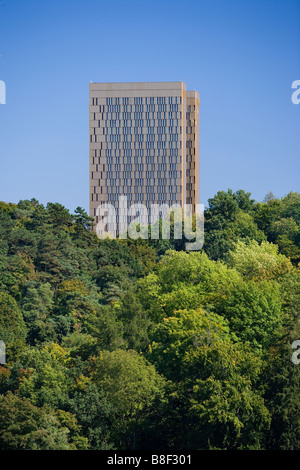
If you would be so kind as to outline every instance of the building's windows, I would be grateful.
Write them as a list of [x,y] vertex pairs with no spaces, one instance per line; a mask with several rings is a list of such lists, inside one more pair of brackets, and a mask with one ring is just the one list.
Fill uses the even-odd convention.
[[143,142],[144,140],[144,135],[141,133],[135,133],[135,142]]
[[147,104],[145,108],[146,108],[146,111],[151,112],[155,112],[155,105],[153,104]]
[[134,107],[135,112],[139,112],[142,113],[143,111],[143,105],[140,104],[136,104]]
[[168,107],[164,104],[158,104],[158,112],[166,112],[167,108]]
[[131,133],[131,127],[123,127],[123,134],[126,135],[130,135]]
[[154,141],[147,141],[146,144],[146,149],[154,149]]
[[153,104],[154,104],[154,97],[146,97],[145,99],[145,103],[146,105]]
[[143,113],[141,112],[134,112],[134,117],[135,123],[138,123],[134,125],[138,126],[143,126]]
[[158,105],[165,104],[166,104],[166,97],[157,97],[157,103]]

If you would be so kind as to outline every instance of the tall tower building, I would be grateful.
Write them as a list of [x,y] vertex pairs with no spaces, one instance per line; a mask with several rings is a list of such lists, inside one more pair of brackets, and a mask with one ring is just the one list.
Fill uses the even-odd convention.
[[148,207],[155,204],[171,206],[178,203],[182,208],[186,204],[191,204],[194,212],[199,199],[199,94],[195,91],[187,91],[184,82],[146,82],[142,83],[90,83],[90,216],[94,218],[96,225],[98,221],[97,209],[102,202],[114,205],[118,211],[119,196],[127,196],[128,205],[141,203]]

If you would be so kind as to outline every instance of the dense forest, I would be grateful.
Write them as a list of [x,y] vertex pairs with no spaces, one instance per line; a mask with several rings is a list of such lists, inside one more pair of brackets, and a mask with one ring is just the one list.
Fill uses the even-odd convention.
[[209,202],[205,212],[205,241],[201,251],[184,251],[184,240],[137,240],[99,239],[91,229],[91,220],[83,209],[78,207],[73,214],[59,203],[40,204],[36,199],[21,201],[17,204],[0,202],[0,339],[6,344],[6,362],[0,366],[0,449],[116,450],[129,449],[191,450],[196,449],[300,449],[300,365],[292,361],[292,343],[300,338],[300,193],[292,192],[280,199],[269,193],[261,203],[253,200],[249,192],[219,191]]

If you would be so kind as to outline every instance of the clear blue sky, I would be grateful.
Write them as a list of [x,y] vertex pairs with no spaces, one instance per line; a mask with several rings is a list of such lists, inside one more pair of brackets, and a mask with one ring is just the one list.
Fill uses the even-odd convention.
[[0,79],[7,83],[7,104],[0,106],[0,200],[15,202],[34,197],[42,203],[60,202],[72,211],[79,205],[88,210],[89,190],[89,125],[88,94],[89,82],[156,81],[184,81],[189,88],[200,92],[200,142],[201,202],[205,204],[218,190],[239,189],[250,191],[256,200],[262,200],[271,189],[278,198],[299,188],[300,134],[300,106],[291,103],[292,81],[300,79],[300,0],[201,0],[185,2],[174,0],[130,1],[112,0],[0,0]]

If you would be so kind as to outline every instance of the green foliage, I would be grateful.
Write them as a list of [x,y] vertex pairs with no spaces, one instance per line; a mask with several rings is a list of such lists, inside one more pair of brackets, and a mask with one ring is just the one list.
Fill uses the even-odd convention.
[[294,315],[288,319],[288,324],[285,325],[285,334],[274,344],[272,358],[269,362],[269,367],[267,381],[266,402],[272,417],[268,446],[270,448],[277,448],[281,450],[300,450],[300,401],[299,397],[300,377],[300,367],[292,361],[292,356],[296,352],[296,358],[299,358],[299,345],[296,350],[292,348],[294,341],[299,341],[300,335],[300,327],[299,292],[300,284],[298,275],[297,297],[297,301],[294,307]]
[[170,250],[159,260],[155,275],[150,274],[145,278],[138,282],[139,290],[139,296],[144,307],[148,309],[149,314],[153,320],[158,320],[164,316],[172,315],[174,311],[181,309],[188,308],[196,309],[201,306],[205,307],[213,303],[216,298],[220,296],[232,285],[236,284],[240,279],[239,274],[234,270],[230,268],[220,261],[216,262],[210,260],[206,254],[202,252],[178,252]]
[[15,386],[18,390],[18,396],[28,398],[30,402],[38,406],[42,406],[47,404],[58,408],[64,406],[68,399],[68,390],[70,383],[67,373],[67,369],[69,360],[69,355],[67,351],[59,345],[53,343],[41,349],[33,348],[29,348],[20,356],[18,366],[18,376]]
[[[163,370],[169,379],[178,384],[177,400],[181,408],[188,414],[190,422],[182,422],[185,429],[184,445],[190,448],[202,449],[215,448],[243,449],[258,448],[270,426],[270,416],[260,393],[255,386],[262,368],[262,362],[259,356],[254,355],[249,345],[233,342],[226,320],[217,315],[200,310],[196,311],[177,311],[173,317],[165,318],[163,322],[157,326],[150,349],[149,357],[159,370]],[[170,419],[179,419],[171,414]],[[182,442],[175,445],[182,446]],[[193,425],[191,430],[190,425],[191,421]]]
[[129,287],[126,293],[121,297],[120,301],[114,304],[114,311],[119,321],[121,321],[123,325],[123,337],[127,344],[128,349],[142,350],[146,348],[149,342],[148,333],[151,327],[152,323],[138,298],[135,292],[135,290]]
[[[269,193],[262,202],[253,201],[249,192],[228,190],[219,192],[209,200],[205,215],[205,241],[202,251],[185,251],[186,239],[175,239],[175,229],[183,220],[171,215],[170,239],[99,239],[92,230],[93,221],[81,206],[72,214],[59,203],[40,204],[36,199],[21,201],[17,204],[0,203],[0,340],[5,342],[7,363],[0,365],[0,449],[64,450],[147,449],[179,450],[196,449],[299,449],[300,411],[299,392],[300,366],[291,361],[293,341],[300,340],[300,254],[300,194],[292,192],[280,199]],[[162,219],[157,224],[162,229]]]
[[24,287],[23,296],[21,304],[24,317],[28,329],[27,338],[27,342],[32,345],[41,342],[53,340],[55,337],[54,325],[50,318],[50,314],[53,306],[53,292],[49,283],[42,284],[35,281],[27,281]]
[[8,363],[9,362],[13,361],[24,348],[27,332],[26,325],[22,314],[15,299],[6,293],[0,292],[0,338],[5,344]]
[[79,428],[75,418],[71,415],[63,412],[59,410],[55,411],[46,407],[40,408],[33,405],[29,400],[20,398],[9,392],[6,396],[0,395],[0,450],[84,450],[88,448],[88,444],[87,439],[79,435]]
[[264,203],[257,203],[255,209],[254,218],[260,228],[264,231],[267,236],[268,241],[272,242],[278,245],[281,253],[290,258],[292,262],[296,265],[300,262],[300,237],[299,233],[300,217],[300,197],[299,193],[291,192],[280,200],[274,198],[273,196],[269,198],[268,197]]
[[164,379],[160,376],[152,365],[140,354],[133,350],[124,351],[120,349],[111,352],[107,351],[101,352],[97,359],[94,373],[92,378],[93,382],[105,392],[109,401],[113,405],[115,416],[112,425],[112,431],[116,433],[123,440],[123,444],[135,448],[136,437],[139,421],[150,410],[157,398],[163,396],[164,386]]
[[[192,415],[195,414],[199,421],[198,427],[199,431],[198,445],[202,448],[223,449],[258,450],[264,442],[264,438],[270,426],[270,415],[264,404],[263,398],[251,388],[251,382],[246,377],[236,374],[232,375],[228,375],[228,380],[219,380],[212,376],[204,380],[198,379],[193,388],[193,392],[191,400],[191,409]],[[204,440],[204,436],[200,434],[201,429],[205,428],[208,433],[213,438],[206,442]]]
[[180,381],[186,377],[186,362],[191,350],[197,350],[200,346],[209,345],[229,337],[229,329],[226,321],[221,317],[213,313],[204,312],[202,309],[197,310],[178,310],[170,317],[164,318],[161,323],[158,323],[152,335],[152,341],[149,348],[149,359],[155,363],[158,370],[168,378],[174,381]]
[[278,252],[278,246],[267,242],[262,242],[260,245],[255,239],[249,243],[246,243],[240,240],[234,245],[234,249],[228,253],[228,264],[234,268],[247,279],[252,279],[277,278],[282,274],[289,272],[292,268],[290,261],[283,255]]
[[133,419],[142,412],[144,412],[153,402],[157,394],[162,394],[163,380],[157,373],[152,365],[140,354],[133,350],[125,351],[120,349],[111,352],[107,351],[100,352],[100,354],[96,361],[96,366],[93,375],[93,381],[106,392],[109,399],[116,409],[117,414],[123,419],[126,418]]
[[245,341],[249,342],[255,347],[264,349],[269,347],[276,337],[282,324],[283,316],[281,297],[279,286],[271,281],[264,280],[259,285],[253,281],[243,281],[235,286],[223,297],[216,303],[215,308],[217,313],[228,320],[231,329],[241,341]]
[[88,440],[91,450],[109,450],[113,447],[110,441],[110,434],[111,420],[114,412],[113,410],[113,406],[108,400],[103,390],[99,388],[93,383],[89,383],[81,392],[77,391],[69,402],[69,410],[76,416],[81,428],[81,432]]
[[300,194],[296,192],[290,192],[290,193],[281,199],[280,206],[280,213],[281,217],[286,218],[293,218],[299,226],[300,222]]
[[234,193],[229,189],[227,193],[223,191],[218,192],[216,196],[208,201],[209,206],[205,213],[205,230],[204,251],[214,260],[226,258],[226,253],[232,248],[233,243],[241,239],[247,241],[254,240],[261,241],[266,239],[264,232],[258,226],[253,217],[253,213],[255,206],[255,201],[249,197],[252,195],[241,190]]

